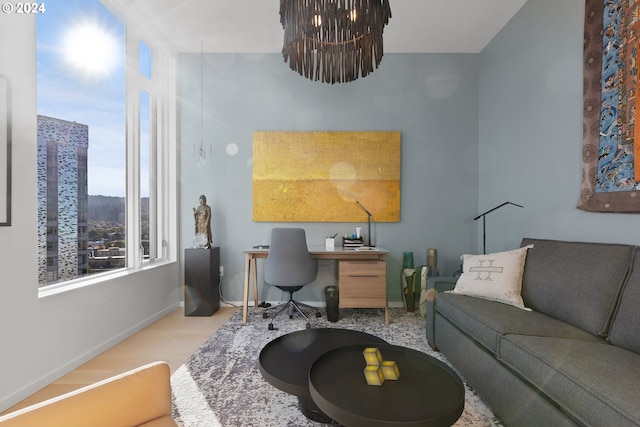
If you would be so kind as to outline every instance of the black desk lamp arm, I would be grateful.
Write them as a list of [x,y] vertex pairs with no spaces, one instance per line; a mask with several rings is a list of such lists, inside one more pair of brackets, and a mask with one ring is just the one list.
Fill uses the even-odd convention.
[[368,246],[372,246],[371,241],[371,219],[372,215],[359,201],[355,201],[356,205],[365,212],[368,216]]

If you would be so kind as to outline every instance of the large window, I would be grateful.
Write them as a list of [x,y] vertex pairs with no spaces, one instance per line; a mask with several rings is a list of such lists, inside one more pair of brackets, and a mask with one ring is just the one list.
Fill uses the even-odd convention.
[[125,26],[97,0],[67,0],[37,16],[37,33],[38,185],[38,249],[39,287],[58,284],[116,270],[141,268],[166,256],[160,248],[167,244],[167,227],[160,220],[167,201],[158,197],[165,161],[160,157],[168,151],[158,148],[169,141],[166,127],[158,113],[166,108],[167,101],[156,51],[132,29]]

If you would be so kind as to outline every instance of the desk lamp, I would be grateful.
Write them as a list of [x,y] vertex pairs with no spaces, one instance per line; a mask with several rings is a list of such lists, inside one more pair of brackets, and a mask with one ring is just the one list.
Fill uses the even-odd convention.
[[366,213],[367,213],[368,217],[368,246],[373,247],[374,247],[371,242],[371,219],[372,215],[359,201],[355,201],[356,205]]

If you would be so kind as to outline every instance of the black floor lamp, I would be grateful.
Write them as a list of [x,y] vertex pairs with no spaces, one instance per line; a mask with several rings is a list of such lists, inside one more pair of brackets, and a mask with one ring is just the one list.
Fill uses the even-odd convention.
[[504,202],[504,203],[489,210],[479,215],[473,219],[474,221],[480,219],[478,218],[482,218],[483,222],[483,254],[486,254],[486,215],[508,204],[513,205],[521,208],[525,207],[511,202]]

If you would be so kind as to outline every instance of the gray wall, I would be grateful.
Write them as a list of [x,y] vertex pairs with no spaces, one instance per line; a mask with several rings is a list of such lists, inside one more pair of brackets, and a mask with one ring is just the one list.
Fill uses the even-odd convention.
[[525,209],[509,206],[494,212],[487,220],[487,251],[507,250],[518,244],[523,236],[569,240],[611,242],[640,244],[640,217],[636,214],[589,213],[575,208],[579,198],[581,178],[582,108],[582,61],[584,0],[529,0],[480,55],[479,164],[480,197],[479,212],[508,200],[524,205]]
[[[188,214],[202,192],[208,196],[214,207],[214,241],[222,247],[222,262],[225,267],[223,291],[227,300],[240,301],[243,275],[243,249],[258,243],[266,243],[273,223],[254,223],[251,218],[251,133],[255,130],[398,130],[402,132],[402,217],[399,223],[375,225],[376,244],[391,250],[388,290],[391,300],[399,301],[399,274],[402,251],[414,251],[417,265],[425,261],[425,248],[438,247],[441,269],[445,275],[458,268],[460,253],[482,251],[482,223],[471,218],[507,200],[526,206],[522,209],[508,205],[487,216],[487,252],[516,248],[523,236],[545,238],[639,244],[638,215],[589,213],[576,209],[581,181],[583,0],[530,0],[480,54],[385,54],[381,68],[365,79],[334,86],[308,81],[289,70],[279,54],[261,55],[205,54],[204,59],[204,141],[213,149],[213,160],[202,169],[195,166],[193,147],[200,142],[200,55],[185,54],[180,57],[181,169],[182,249],[191,245],[193,222]],[[303,224],[312,243],[320,243],[325,235],[350,231],[356,224]],[[324,266],[317,285],[302,298],[320,300],[321,288],[335,279],[333,266]],[[238,144],[239,152],[233,157],[224,152],[228,143]],[[281,294],[265,291],[261,299],[278,299]]]
[[[346,84],[329,85],[311,81],[290,70],[279,55],[205,54],[202,61],[204,79],[201,83],[201,56],[197,54],[181,54],[179,63],[180,121],[180,169],[181,249],[192,247],[193,217],[190,210],[204,193],[213,209],[212,225],[214,244],[221,247],[221,261],[224,266],[223,293],[226,300],[240,301],[242,297],[244,250],[256,244],[268,243],[270,228],[282,224],[252,222],[252,132],[256,130],[284,130],[303,131],[319,130],[354,131],[397,130],[401,132],[401,222],[373,224],[376,245],[392,251],[389,262],[388,287],[390,300],[400,302],[400,270],[403,251],[413,251],[416,265],[425,264],[427,247],[439,249],[439,265],[443,273],[451,273],[459,267],[459,255],[476,247],[473,219],[477,211],[478,201],[477,175],[478,171],[478,54],[386,54],[379,69],[368,77]],[[352,231],[357,225],[366,227],[366,214],[359,224],[318,223],[284,224],[305,227],[310,244],[323,244],[325,236]],[[322,288],[336,281],[334,264],[323,261],[317,283],[300,291],[299,299],[322,301]],[[201,168],[197,166],[193,148],[200,144],[200,87],[204,90],[203,142],[212,149],[212,160]],[[264,285],[260,300],[280,300],[282,291]],[[236,144],[239,150],[234,156],[226,153],[227,144]]]

